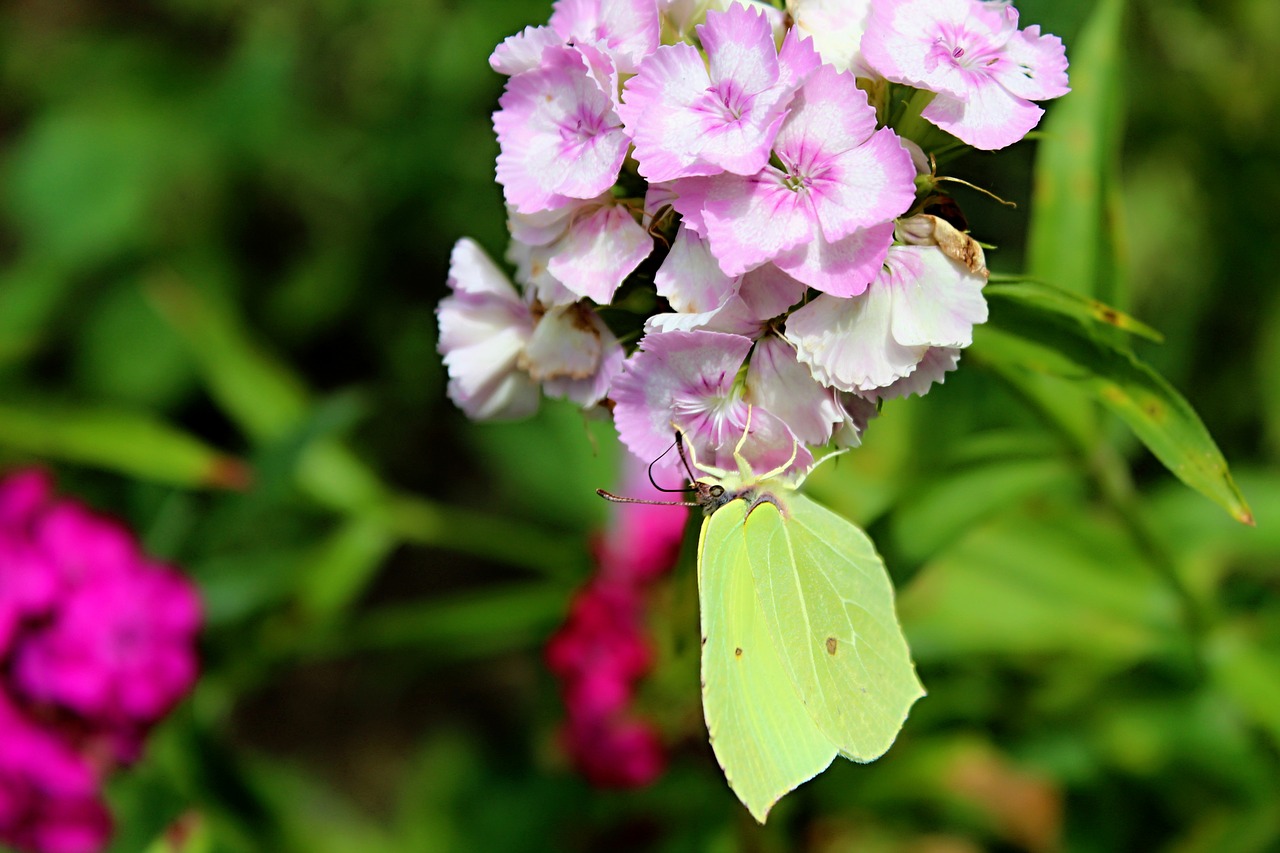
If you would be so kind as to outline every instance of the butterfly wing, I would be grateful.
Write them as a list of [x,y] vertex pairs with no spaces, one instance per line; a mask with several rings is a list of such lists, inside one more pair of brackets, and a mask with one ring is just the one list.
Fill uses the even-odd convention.
[[883,562],[868,537],[853,524],[796,492],[777,496],[782,508],[766,501],[754,506],[745,525],[745,540],[765,624],[787,672],[817,727],[850,759],[865,762],[876,759],[890,747],[915,700],[924,695],[894,610],[894,592]]
[[755,589],[744,528],[746,502],[736,499],[704,520],[700,538],[698,571],[702,634],[703,708],[713,750],[731,788],[758,821],[764,822],[769,810],[783,795],[824,770],[837,755],[837,747],[820,732],[813,718],[807,713],[774,646]]

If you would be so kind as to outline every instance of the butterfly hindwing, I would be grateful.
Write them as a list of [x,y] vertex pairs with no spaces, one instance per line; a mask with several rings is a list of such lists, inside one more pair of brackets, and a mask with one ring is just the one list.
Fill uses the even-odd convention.
[[745,549],[750,563],[761,614],[784,669],[812,720],[845,757],[862,762],[872,761],[890,748],[914,701],[924,695],[895,613],[893,589],[883,562],[868,537],[853,524],[793,490],[778,490],[771,499],[756,503],[745,522]]
[[703,522],[699,548],[699,584],[702,636],[703,709],[714,752],[732,789],[757,820],[763,822],[771,806],[786,793],[824,770],[837,754],[837,747],[820,730],[813,717],[807,712],[776,649],[758,597],[747,552],[748,542],[744,527],[746,502],[740,499],[723,506]]

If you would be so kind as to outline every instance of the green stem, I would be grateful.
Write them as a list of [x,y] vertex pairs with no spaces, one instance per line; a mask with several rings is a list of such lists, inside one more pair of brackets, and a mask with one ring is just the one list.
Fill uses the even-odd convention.
[[933,125],[922,118],[922,112],[935,97],[935,93],[925,90],[916,90],[906,102],[902,112],[893,124],[894,128],[899,135],[915,142],[927,150],[925,144],[934,131]]

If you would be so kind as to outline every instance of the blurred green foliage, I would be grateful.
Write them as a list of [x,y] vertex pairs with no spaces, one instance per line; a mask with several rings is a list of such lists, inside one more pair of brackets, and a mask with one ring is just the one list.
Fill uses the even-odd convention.
[[140,768],[114,782],[119,851],[172,849],[158,834],[182,815],[190,851],[668,850],[673,851],[1265,851],[1280,845],[1280,302],[1272,235],[1277,222],[1280,6],[1271,0],[1020,1],[1023,18],[1065,38],[1076,93],[1051,107],[1038,144],[966,158],[950,170],[1019,203],[1016,212],[956,189],[994,268],[1111,302],[1164,334],[1164,344],[1100,337],[1156,366],[1190,401],[1224,451],[1259,524],[1251,530],[1175,480],[1078,380],[1010,370],[995,326],[944,385],[924,399],[888,404],[860,449],[814,475],[810,491],[872,532],[899,584],[901,612],[929,693],[886,758],[866,768],[843,762],[784,801],[760,830],[731,796],[707,748],[698,703],[691,555],[653,601],[652,630],[663,659],[640,700],[672,743],[672,768],[658,785],[638,792],[593,792],[569,771],[555,744],[560,705],[539,651],[590,568],[588,537],[605,519],[593,489],[614,483],[617,453],[609,424],[551,404],[529,423],[471,426],[444,400],[432,318],[453,240],[467,233],[500,256],[505,234],[489,116],[502,85],[485,60],[497,41],[550,13],[535,0],[271,0],[40,0],[0,9],[0,464],[49,463],[66,488],[127,519],[154,551],[187,567],[206,594],[205,676],[192,700],[159,732]]

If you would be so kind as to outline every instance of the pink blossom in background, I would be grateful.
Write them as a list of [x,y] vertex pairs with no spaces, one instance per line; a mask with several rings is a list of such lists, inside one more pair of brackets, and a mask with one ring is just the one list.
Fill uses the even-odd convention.
[[875,0],[861,46],[866,61],[887,79],[938,93],[920,115],[973,147],[991,150],[1014,144],[1039,123],[1044,110],[1032,102],[1060,97],[1068,92],[1067,61],[1061,39],[1051,35],[1042,35],[1037,25],[1018,31],[1018,12],[1012,5],[974,0]]
[[99,791],[100,780],[94,769],[58,731],[39,724],[28,717],[0,690],[0,842],[20,849],[45,853],[93,853],[105,847],[111,833],[111,821]]
[[[613,503],[610,523],[596,550],[597,573],[575,596],[565,623],[550,640],[545,651],[548,667],[558,676],[568,715],[563,728],[565,747],[576,767],[595,784],[608,787],[635,787],[653,782],[666,766],[659,732],[650,724],[637,718],[631,708],[636,683],[648,672],[654,657],[644,630],[646,588],[675,565],[688,513],[677,507]],[[669,498],[650,484],[647,467],[628,455],[622,490],[627,496],[658,499]]]
[[112,767],[136,761],[148,731],[191,690],[197,675],[196,636],[201,624],[201,605],[194,586],[175,570],[147,558],[128,529],[70,499],[55,496],[49,476],[39,471],[19,471],[0,480],[0,695],[0,841],[34,853],[92,853],[106,846],[111,824],[98,788]]

